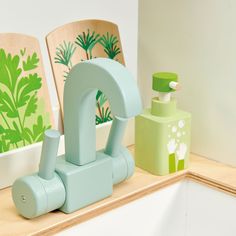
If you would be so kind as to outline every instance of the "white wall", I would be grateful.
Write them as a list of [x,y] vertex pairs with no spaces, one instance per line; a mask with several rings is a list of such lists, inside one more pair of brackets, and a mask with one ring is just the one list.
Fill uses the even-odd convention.
[[230,0],[175,0],[140,0],[139,13],[140,13],[139,24],[139,57],[138,68],[139,82],[143,92],[143,98],[146,106],[150,104],[150,99],[153,94],[151,91],[151,76],[154,71],[171,71],[178,72],[183,89],[178,94],[179,107],[192,113],[193,117],[192,136],[192,152],[226,163],[236,166],[236,64],[236,1]]
[[62,0],[22,0],[18,1],[10,0],[0,0],[0,6],[1,10],[0,19],[0,32],[14,32],[27,34],[35,36],[40,40],[45,68],[51,95],[52,102],[55,107],[58,103],[50,65],[45,42],[45,36],[57,27],[70,22],[85,19],[104,19],[118,24],[125,58],[127,66],[136,79],[137,73],[137,44],[138,12],[138,0],[122,0],[118,1],[104,0],[86,0]]

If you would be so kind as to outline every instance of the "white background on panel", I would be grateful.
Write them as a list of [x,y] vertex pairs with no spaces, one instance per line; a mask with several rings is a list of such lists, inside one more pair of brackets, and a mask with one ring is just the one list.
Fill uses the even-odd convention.
[[224,163],[236,166],[236,150],[235,146],[236,138],[236,63],[236,2],[231,0],[202,0],[198,1],[192,0],[181,0],[177,1],[165,0],[139,0],[139,37],[138,68],[139,84],[142,91],[145,106],[150,106],[151,97],[156,94],[151,91],[151,76],[154,71],[172,71],[178,73],[182,84],[183,89],[177,93],[178,105],[181,109],[191,112],[193,117],[192,128],[192,152],[193,152]]
[[[138,0],[122,0],[118,1],[102,0],[66,0],[37,0],[39,1],[25,0],[18,1],[10,0],[0,0],[0,6],[1,10],[0,19],[0,33],[13,32],[26,34],[34,36],[39,40],[41,48],[46,77],[49,87],[51,99],[56,121],[58,121],[58,102],[45,41],[45,36],[54,29],[67,23],[79,20],[88,19],[101,19],[111,21],[118,24],[126,65],[136,81],[137,73],[137,43],[138,21]],[[6,153],[0,154],[0,189],[10,185],[17,177],[34,172],[38,169],[38,165],[41,148],[40,143]],[[97,150],[105,146],[111,123],[107,124],[103,124],[97,128]],[[133,119],[129,123],[123,142],[126,146],[134,143],[134,130]],[[60,148],[62,150],[64,145],[62,137]]]

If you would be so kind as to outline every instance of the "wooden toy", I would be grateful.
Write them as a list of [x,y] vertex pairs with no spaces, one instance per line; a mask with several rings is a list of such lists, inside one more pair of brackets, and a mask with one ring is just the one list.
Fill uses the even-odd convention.
[[42,59],[39,44],[37,39],[30,36],[12,33],[0,34],[0,153],[38,142],[43,140],[44,131],[49,128],[53,127],[53,115],[47,85],[43,68]]
[[[123,147],[121,142],[128,119],[140,113],[141,109],[141,98],[135,81],[127,70],[123,65],[116,61],[104,58],[98,58],[82,62],[74,66],[70,71],[66,80],[64,88],[64,116],[65,154],[57,158],[57,152],[59,139],[59,135],[57,131],[47,130],[45,134],[40,164],[38,173],[18,179],[13,185],[12,194],[15,205],[20,214],[27,218],[32,218],[44,214],[53,210],[58,209],[66,213],[72,212],[111,195],[112,194],[113,184],[117,184],[127,179],[133,175],[134,171],[134,161],[127,148]],[[96,152],[96,128],[94,120],[95,113],[96,97],[98,89],[105,92],[110,103],[113,116],[114,117],[111,129],[105,149]]]
[[151,109],[145,109],[142,114],[136,117],[135,122],[135,160],[137,166],[156,175],[164,175],[188,168],[190,143],[190,128],[191,116],[189,113],[176,109],[176,101],[170,94],[179,88],[178,78],[176,74],[163,72],[164,73],[157,73],[153,74],[153,90],[158,91],[158,97],[152,99],[152,104]]
[[[46,38],[47,45],[54,77],[62,113],[62,117],[64,117],[63,99],[64,85],[72,66],[80,62],[100,57],[109,58],[124,64],[123,54],[117,25],[107,21],[99,20],[83,20],[81,21],[73,22],[60,27],[48,34]],[[101,91],[98,91],[96,97],[96,124],[100,124],[112,120],[110,107],[106,97]]]

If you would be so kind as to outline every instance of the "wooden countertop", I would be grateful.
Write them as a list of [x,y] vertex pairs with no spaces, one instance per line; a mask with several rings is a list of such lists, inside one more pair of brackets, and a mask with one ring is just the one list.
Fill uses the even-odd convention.
[[[73,213],[69,214],[65,214],[59,211],[52,212],[32,220],[25,219],[18,215],[12,201],[11,194],[11,187],[0,191],[0,236],[37,235],[51,235],[64,229],[103,213],[107,211],[125,204],[157,190],[163,187],[184,179],[189,178],[225,192],[232,194],[236,196],[236,168],[235,168],[191,154],[190,168],[167,176],[154,176],[138,168],[137,167],[134,176],[130,179],[114,187],[114,191],[112,196]],[[129,148],[131,152],[135,151],[133,146]]]

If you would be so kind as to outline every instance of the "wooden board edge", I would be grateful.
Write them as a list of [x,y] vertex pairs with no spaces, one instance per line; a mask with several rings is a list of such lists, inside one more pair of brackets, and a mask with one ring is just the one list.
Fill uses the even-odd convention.
[[224,192],[224,193],[232,195],[235,197],[236,197],[236,191],[235,189],[228,186],[220,183],[217,181],[211,180],[203,176],[199,176],[194,174],[190,172],[190,173],[187,174],[186,177],[187,178],[193,181],[207,186],[213,189]]
[[46,35],[46,40],[51,35],[62,28],[66,27],[70,25],[75,24],[79,22],[93,21],[102,22],[108,23],[114,25],[118,30],[118,25],[115,23],[111,21],[99,19],[91,19],[93,18],[89,19],[90,18],[86,19],[78,20],[70,22],[69,22],[60,26],[57,27]]
[[188,171],[184,171],[180,174],[169,178],[160,182],[151,184],[131,193],[121,197],[103,205],[97,207],[93,209],[91,209],[84,213],[76,215],[72,218],[51,226],[50,226],[32,234],[32,235],[37,236],[43,236],[52,235],[61,231],[69,228],[86,221],[114,209],[127,204],[138,199],[155,192],[163,188],[171,185],[180,181],[188,179],[195,182],[199,183],[214,189],[231,195],[236,197],[236,190],[218,182],[210,179],[204,176],[197,175],[189,170]]
[[143,188],[142,189],[126,195],[114,200],[114,201],[105,204],[99,207],[92,209],[85,213],[84,214],[78,215],[71,219],[66,220],[66,221],[49,227],[32,234],[34,236],[44,236],[53,235],[61,231],[69,228],[86,221],[98,216],[111,210],[115,209],[119,207],[127,204],[138,199],[155,192],[163,188],[171,185],[185,179],[186,173],[187,172],[183,172],[182,174],[177,176],[173,176],[173,177],[158,183],[159,184],[153,184]]

